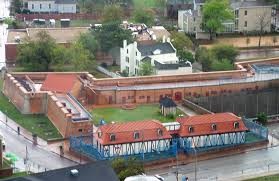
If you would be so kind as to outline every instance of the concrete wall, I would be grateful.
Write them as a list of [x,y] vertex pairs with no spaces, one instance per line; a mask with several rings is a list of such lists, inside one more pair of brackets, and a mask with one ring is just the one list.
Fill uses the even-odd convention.
[[186,99],[184,99],[182,105],[183,103],[183,106],[187,107],[193,110],[199,114],[213,114],[212,112],[202,107],[201,107],[198,105]]
[[[56,5],[54,0],[45,1],[41,0],[42,1],[28,1],[28,9],[32,12],[57,12],[57,5]],[[41,8],[40,6],[41,4]]]

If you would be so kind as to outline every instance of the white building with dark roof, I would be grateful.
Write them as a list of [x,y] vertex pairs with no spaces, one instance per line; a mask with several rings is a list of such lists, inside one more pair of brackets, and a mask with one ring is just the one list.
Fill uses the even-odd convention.
[[77,1],[75,0],[27,0],[27,2],[25,0],[25,4],[27,3],[27,9],[31,11],[31,12],[42,13],[76,13],[76,11]]
[[[121,72],[126,71],[129,76],[135,76],[139,75],[140,64],[145,61],[150,61],[152,66],[155,68],[155,73],[160,74],[177,74],[179,66],[179,60],[176,54],[176,50],[168,38],[166,42],[164,37],[162,42],[155,42],[147,44],[145,43],[139,43],[135,42],[128,45],[125,39],[123,43],[123,48],[120,49],[120,64]],[[169,69],[165,72],[164,65],[176,65],[174,66],[168,66],[174,69]],[[192,69],[187,72],[180,72],[180,74],[185,73],[191,73]],[[172,71],[169,70],[174,70]]]

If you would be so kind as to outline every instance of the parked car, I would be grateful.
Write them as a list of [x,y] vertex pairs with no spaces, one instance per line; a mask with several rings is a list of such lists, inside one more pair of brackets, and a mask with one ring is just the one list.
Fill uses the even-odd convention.
[[0,139],[2,140],[2,144],[3,148],[2,147],[3,151],[5,151],[6,145],[4,137],[1,132],[0,135]]

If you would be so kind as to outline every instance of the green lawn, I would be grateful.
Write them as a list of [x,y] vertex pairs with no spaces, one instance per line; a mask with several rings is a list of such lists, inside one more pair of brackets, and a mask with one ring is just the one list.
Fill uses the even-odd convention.
[[268,176],[260,177],[252,179],[244,180],[247,181],[278,181],[279,179],[279,174],[275,175]]
[[[133,110],[124,110],[121,108],[97,108],[92,110],[91,113],[93,114],[94,124],[98,124],[101,119],[104,119],[107,123],[112,121],[119,122],[137,121],[154,119],[158,120],[162,122],[171,122],[175,120],[175,118],[169,118],[162,116],[159,112],[159,105],[155,104],[151,105],[143,105],[137,106],[137,108]],[[182,114],[184,114],[179,110],[177,110],[177,115]]]
[[163,5],[162,1],[158,0],[133,0],[133,3],[135,8],[139,7],[150,8],[158,8],[158,7]]
[[45,139],[46,140],[48,139],[63,138],[55,127],[47,117],[43,115],[24,115],[20,113],[17,109],[7,98],[7,97],[2,94],[2,87],[3,81],[4,80],[0,79],[0,86],[1,90],[0,97],[0,110],[7,115],[8,115],[8,117],[12,119],[20,125],[31,132],[36,134],[41,138]]

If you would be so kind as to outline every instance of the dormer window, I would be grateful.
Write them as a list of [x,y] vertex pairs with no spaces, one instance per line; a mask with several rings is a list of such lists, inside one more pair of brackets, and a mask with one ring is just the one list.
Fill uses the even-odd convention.
[[161,54],[161,50],[159,49],[157,49],[153,51],[154,56],[155,55],[157,55]]
[[139,132],[134,132],[134,139],[139,139]]
[[212,126],[211,126],[213,131],[216,131],[217,129],[217,125],[216,124],[212,124]]
[[115,134],[111,134],[110,137],[110,141],[115,141],[116,139],[116,138]]
[[98,138],[101,138],[102,134],[102,132],[100,130],[98,133]]
[[194,131],[194,127],[190,126],[189,125],[188,130],[189,133],[193,133]]
[[234,129],[238,129],[239,127],[239,122],[234,122]]
[[162,129],[159,129],[157,130],[158,136],[163,136],[163,132]]

